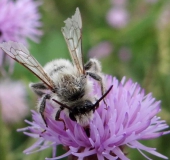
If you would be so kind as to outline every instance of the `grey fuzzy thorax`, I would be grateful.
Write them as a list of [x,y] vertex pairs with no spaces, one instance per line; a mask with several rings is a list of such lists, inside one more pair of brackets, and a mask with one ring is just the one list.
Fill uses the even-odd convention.
[[78,77],[76,76],[66,74],[61,76],[59,82],[61,83],[57,83],[56,86],[56,93],[57,95],[63,103],[67,103],[76,101],[80,99],[85,95],[86,81],[86,77],[83,75]]

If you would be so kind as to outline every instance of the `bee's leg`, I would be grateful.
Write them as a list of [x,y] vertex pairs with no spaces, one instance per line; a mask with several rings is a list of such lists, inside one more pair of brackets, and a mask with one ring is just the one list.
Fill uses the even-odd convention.
[[84,65],[84,69],[87,71],[91,69],[93,65],[92,61],[90,60]]
[[48,127],[47,123],[45,119],[44,110],[45,110],[46,100],[51,98],[51,95],[50,94],[47,94],[43,95],[43,96],[39,106],[39,111],[43,119],[46,126],[47,127]]
[[84,69],[87,71],[92,72],[96,72],[94,73],[98,72],[101,72],[101,66],[100,62],[96,59],[93,58],[91,59],[85,64]]
[[38,96],[42,97],[44,93],[43,91],[49,90],[48,89],[48,87],[42,82],[38,82],[40,83],[30,83],[29,86]]
[[61,106],[59,110],[57,112],[55,118],[56,121],[62,121],[64,124],[64,129],[66,130],[65,120],[64,122],[64,120],[60,118],[60,114],[63,109],[64,111],[64,107]]
[[99,82],[101,86],[101,90],[103,96],[104,93],[104,87],[102,77],[95,73],[90,72],[86,72],[87,76],[88,75],[97,81],[99,81]]
[[[100,62],[96,59],[93,58],[91,59],[86,63],[84,67],[87,75],[91,76],[92,78],[98,81],[99,81],[101,88],[102,95],[104,95],[105,89],[102,77],[100,73],[101,73],[101,66]],[[105,100],[103,99],[104,102],[107,107]]]
[[[99,81],[101,88],[102,95],[104,95],[105,89],[103,84],[103,80],[101,76],[96,73],[88,72],[85,73],[94,79],[98,81]],[[106,101],[105,103],[105,99],[103,99],[104,102],[107,107]]]

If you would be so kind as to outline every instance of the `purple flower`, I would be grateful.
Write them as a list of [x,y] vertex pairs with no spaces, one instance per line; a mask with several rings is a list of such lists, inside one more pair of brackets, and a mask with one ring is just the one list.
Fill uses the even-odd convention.
[[[64,131],[64,123],[54,120],[53,115],[56,112],[52,105],[47,105],[46,110],[46,118],[48,127],[46,127],[40,114],[35,111],[32,111],[33,122],[26,121],[30,126],[23,129],[19,129],[19,131],[24,131],[25,134],[29,136],[37,139],[37,142],[32,146],[24,151],[27,154],[45,149],[49,147],[52,147],[54,151],[53,156],[55,158],[45,158],[48,160],[60,159],[67,156],[72,155],[76,156],[79,160],[83,160],[84,157],[95,155],[98,160],[104,160],[104,158],[112,160],[116,159],[127,160],[129,159],[123,149],[125,147],[136,149],[144,155],[148,160],[149,158],[141,151],[145,151],[161,158],[167,159],[168,158],[157,152],[155,148],[146,147],[138,141],[141,140],[147,140],[157,138],[162,135],[169,134],[170,131],[162,131],[168,127],[165,121],[155,115],[160,111],[160,101],[157,101],[153,98],[151,93],[146,95],[143,89],[137,83],[133,83],[131,79],[125,81],[125,77],[119,82],[115,77],[105,76],[105,80],[108,89],[113,84],[113,88],[107,96],[105,100],[108,106],[107,110],[102,100],[99,107],[94,113],[94,118],[90,121],[89,128],[90,135],[87,136],[88,129],[85,129],[77,123],[73,121],[62,112],[61,118],[64,119],[67,129]],[[55,157],[55,151],[58,144],[65,146],[68,150],[64,155]],[[93,96],[100,97],[101,90],[98,83],[93,80]]]
[[7,123],[13,123],[17,122],[23,118],[28,114],[28,108],[26,104],[26,91],[24,85],[20,82],[12,82],[8,80],[4,80],[6,81],[0,81],[0,107],[2,114],[2,119]]
[[[38,8],[41,3],[39,2],[41,1],[27,0],[18,0],[14,2],[15,1],[9,0],[0,0],[0,42],[12,40],[13,41],[19,41],[23,43],[23,44],[27,46],[27,39],[30,39],[36,42],[37,42],[39,41],[39,37],[42,35],[42,31],[39,29],[42,25],[40,21],[41,16],[38,12]],[[13,62],[6,57],[2,51],[1,49],[0,51],[0,70],[4,66],[6,62],[12,69],[13,65]]]
[[125,27],[127,24],[129,20],[129,16],[127,10],[123,7],[115,7],[111,8],[108,12],[106,17],[108,24],[110,24],[112,27],[120,29],[121,28]]
[[105,41],[103,42],[102,42],[90,49],[88,55],[90,56],[88,57],[93,57],[94,59],[94,57],[98,59],[100,59],[109,55],[113,50],[113,48],[110,42]]

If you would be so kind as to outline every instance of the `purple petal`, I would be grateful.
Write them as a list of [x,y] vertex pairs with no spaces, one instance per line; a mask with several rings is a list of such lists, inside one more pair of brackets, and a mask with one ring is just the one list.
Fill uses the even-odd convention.
[[91,155],[96,154],[96,153],[95,149],[91,149],[93,150],[84,151],[83,153],[71,153],[74,155],[78,157],[83,158]]
[[32,146],[25,150],[24,149],[24,153],[28,154],[33,150],[38,147],[39,147],[39,146],[44,140],[45,139],[41,138],[39,139],[38,140],[38,141],[32,145]]
[[120,149],[121,148],[117,147],[113,149],[112,152],[116,155],[122,160],[129,160]]
[[104,160],[104,159],[103,155],[99,154],[97,154],[97,156],[98,160]]

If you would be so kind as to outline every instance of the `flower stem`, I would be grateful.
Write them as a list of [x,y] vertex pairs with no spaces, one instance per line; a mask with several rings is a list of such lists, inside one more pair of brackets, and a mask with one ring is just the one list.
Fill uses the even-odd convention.
[[0,116],[1,114],[0,119],[0,126],[1,130],[0,135],[0,153],[1,151],[0,158],[1,160],[5,160],[9,159],[9,144],[8,146],[9,138],[9,133],[6,127],[2,118],[2,112],[1,110],[2,108],[0,104]]

